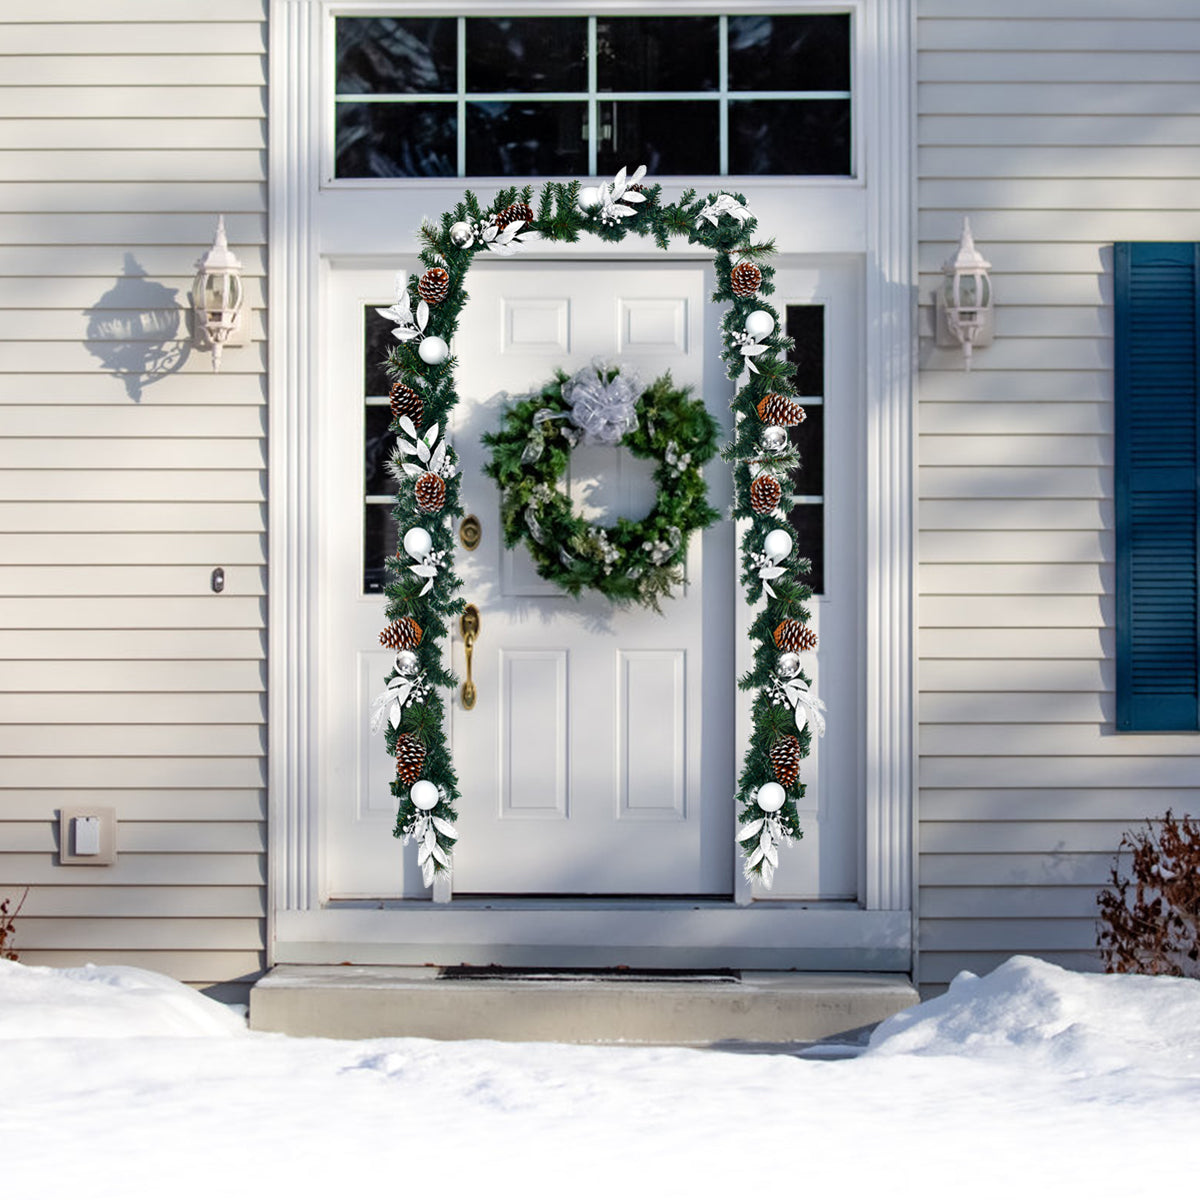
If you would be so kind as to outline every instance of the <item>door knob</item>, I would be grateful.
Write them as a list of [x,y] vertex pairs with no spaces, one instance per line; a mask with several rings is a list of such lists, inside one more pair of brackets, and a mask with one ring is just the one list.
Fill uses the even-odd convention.
[[477,697],[477,690],[472,678],[473,650],[480,631],[481,624],[479,610],[475,605],[468,605],[461,616],[459,624],[464,643],[466,663],[466,679],[461,690],[461,697],[464,709],[470,710],[474,707]]

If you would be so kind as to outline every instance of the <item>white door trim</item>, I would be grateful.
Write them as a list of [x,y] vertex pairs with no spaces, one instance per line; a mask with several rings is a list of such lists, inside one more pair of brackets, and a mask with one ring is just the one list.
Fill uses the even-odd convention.
[[[825,943],[834,924],[847,947],[858,944],[868,963],[873,936],[895,949],[911,947],[914,767],[913,566],[913,317],[915,290],[912,179],[913,14],[911,0],[850,0],[858,31],[856,118],[863,165],[861,230],[840,225],[838,215],[817,214],[842,241],[829,249],[860,254],[864,265],[866,412],[865,456],[862,465],[867,511],[863,638],[865,705],[864,804],[860,910],[830,916],[769,901],[729,907],[748,914],[767,909],[790,912],[787,940],[793,947]],[[322,115],[322,28],[332,0],[272,0],[270,13],[269,290],[270,651],[269,668],[270,955],[274,962],[303,944],[332,948],[351,939],[360,922],[321,907],[319,770],[316,582],[320,566],[309,484],[315,413],[320,397],[321,258],[343,250],[321,240],[319,134]],[[755,192],[793,201],[798,229],[782,231],[764,223],[764,234],[777,237],[782,250],[812,251],[803,223],[805,184],[744,182],[752,205]],[[385,252],[413,254],[412,240],[398,246],[392,229]],[[391,940],[378,925],[393,913],[380,912],[370,936]],[[854,211],[844,188],[834,188],[840,207]],[[621,4],[595,0],[594,11],[617,11]],[[735,10],[740,0],[730,0],[718,7]],[[872,930],[865,942],[851,931]]]

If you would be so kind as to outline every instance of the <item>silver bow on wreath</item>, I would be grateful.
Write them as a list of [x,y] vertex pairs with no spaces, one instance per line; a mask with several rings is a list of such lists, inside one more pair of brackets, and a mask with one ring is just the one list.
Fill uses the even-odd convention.
[[578,372],[562,386],[563,401],[571,407],[573,424],[584,432],[586,444],[617,445],[627,433],[637,428],[636,404],[645,388],[635,369],[622,366],[608,383],[604,378],[612,368],[598,360]]

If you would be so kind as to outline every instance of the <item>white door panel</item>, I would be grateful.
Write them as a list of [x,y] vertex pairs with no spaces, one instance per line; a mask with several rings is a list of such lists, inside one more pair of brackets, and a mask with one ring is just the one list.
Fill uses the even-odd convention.
[[[473,656],[478,702],[469,712],[456,699],[451,722],[462,797],[453,884],[456,893],[710,893],[729,889],[729,867],[700,852],[705,822],[729,828],[729,780],[703,780],[699,752],[706,722],[729,727],[733,691],[715,682],[706,696],[702,663],[703,598],[694,587],[664,604],[663,617],[637,608],[621,610],[591,593],[572,599],[538,577],[523,549],[505,550],[498,525],[498,490],[483,473],[482,435],[501,426],[504,390],[515,395],[542,386],[558,367],[572,373],[598,356],[635,365],[647,383],[667,369],[679,384],[704,382],[702,320],[705,286],[702,267],[529,264],[477,264],[455,346],[460,362],[453,438],[463,466],[463,507],[480,518],[484,533],[479,549],[458,559],[464,598],[480,607],[481,629]],[[572,454],[569,490],[583,516],[605,521],[645,515],[655,498],[649,468],[621,449],[582,446]],[[702,569],[703,538],[695,537],[689,556],[690,577]],[[465,668],[457,647],[455,669]]]

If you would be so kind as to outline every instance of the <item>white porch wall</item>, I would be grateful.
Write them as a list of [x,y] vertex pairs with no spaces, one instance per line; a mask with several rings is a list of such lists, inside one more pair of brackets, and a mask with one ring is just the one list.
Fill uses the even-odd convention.
[[[262,966],[265,913],[265,470],[266,0],[211,0],[196,6],[149,0],[6,0],[0,8],[0,474],[0,830],[0,898],[32,888],[17,927],[17,951],[30,965],[117,961],[154,968],[201,985],[252,975]],[[136,400],[99,354],[112,349],[99,326],[130,317],[124,306],[178,308],[180,325],[164,349],[186,347],[185,305],[195,262],[211,242],[217,213],[224,212],[231,244],[246,266],[248,342],[225,353],[221,374],[212,375],[209,354],[192,353],[179,371],[149,379]],[[112,805],[119,819],[118,862],[114,867],[59,867],[56,810],[79,803]],[[223,596],[210,592],[210,572],[219,564],[229,580]],[[119,285],[130,255],[145,278]]]
[[[1034,953],[1071,967],[1095,969],[1095,899],[1123,830],[1170,807],[1196,812],[1200,743],[1198,735],[1115,735],[1114,687],[1112,243],[1116,240],[1200,240],[1196,182],[1200,129],[1200,7],[1186,0],[918,0],[918,177],[921,360],[919,396],[920,979],[924,986],[944,985],[959,969],[986,970],[1014,952]],[[991,263],[997,307],[995,344],[976,353],[972,374],[963,374],[961,354],[932,347],[932,294],[966,213],[980,248]]]

